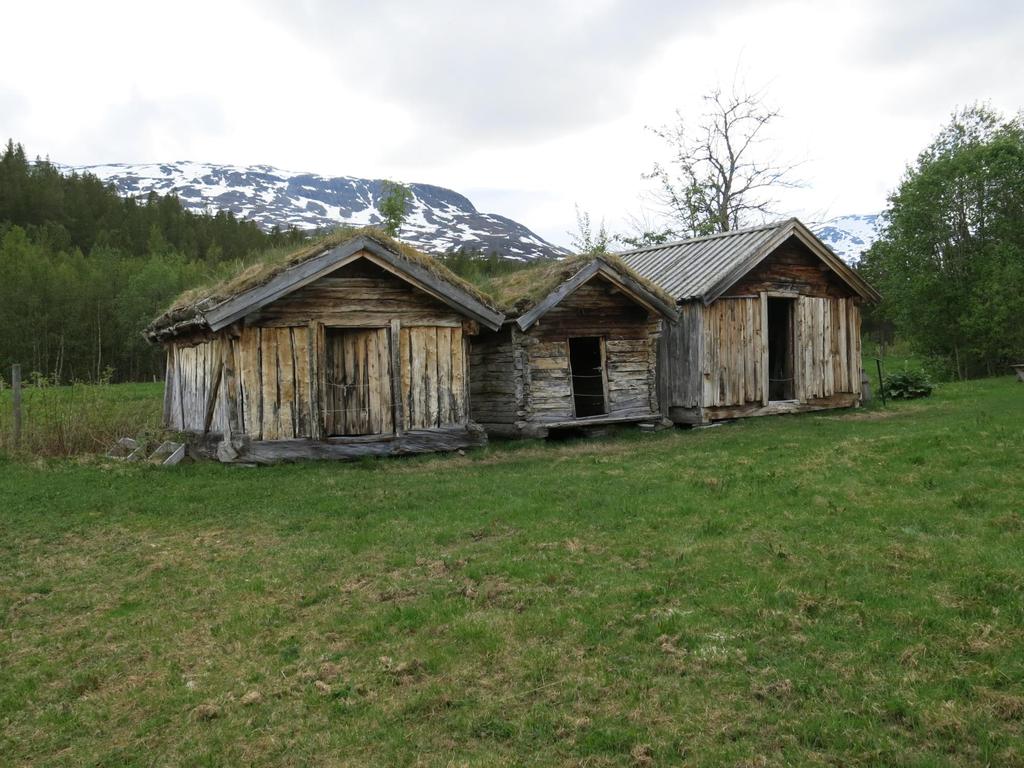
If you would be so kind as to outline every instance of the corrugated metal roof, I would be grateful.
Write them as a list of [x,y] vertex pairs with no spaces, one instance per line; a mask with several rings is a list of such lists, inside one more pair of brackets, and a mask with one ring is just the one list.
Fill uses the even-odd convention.
[[791,219],[772,224],[638,249],[620,254],[620,258],[638,274],[653,282],[673,296],[678,301],[703,299],[728,275],[763,251],[767,245],[782,235],[784,230],[792,228],[796,220]]

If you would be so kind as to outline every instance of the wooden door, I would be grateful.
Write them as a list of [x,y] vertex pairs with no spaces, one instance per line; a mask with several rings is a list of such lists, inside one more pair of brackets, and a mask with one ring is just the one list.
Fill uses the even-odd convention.
[[343,329],[327,328],[325,334],[325,423],[327,436],[350,436],[380,434],[393,433],[389,334],[387,328],[357,329]]

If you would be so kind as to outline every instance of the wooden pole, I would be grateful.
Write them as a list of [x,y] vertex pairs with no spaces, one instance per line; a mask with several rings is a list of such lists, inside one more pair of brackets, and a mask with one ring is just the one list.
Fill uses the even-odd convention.
[[12,394],[13,416],[13,442],[16,449],[20,443],[22,423],[21,394],[21,366],[15,363],[12,367]]
[[876,358],[876,362],[879,380],[879,394],[883,404],[883,406],[886,405],[886,395],[884,381],[882,362],[880,358]]

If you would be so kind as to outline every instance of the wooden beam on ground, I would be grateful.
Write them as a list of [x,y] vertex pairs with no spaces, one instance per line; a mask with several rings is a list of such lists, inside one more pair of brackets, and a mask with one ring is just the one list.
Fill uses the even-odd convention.
[[410,430],[401,435],[366,436],[354,438],[333,438],[327,442],[301,438],[253,441],[245,439],[239,442],[237,453],[218,455],[215,445],[210,444],[209,440],[199,439],[194,445],[194,452],[198,455],[233,463],[268,464],[307,460],[352,460],[367,456],[394,456],[433,452],[442,452],[482,446],[487,442],[486,432],[478,425],[472,424],[448,428]]

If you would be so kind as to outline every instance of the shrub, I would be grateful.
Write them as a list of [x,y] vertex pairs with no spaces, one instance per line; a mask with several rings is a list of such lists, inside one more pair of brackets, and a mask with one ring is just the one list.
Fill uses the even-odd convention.
[[893,399],[912,399],[930,396],[933,390],[933,385],[925,372],[920,370],[907,370],[886,375],[883,384],[886,396]]

